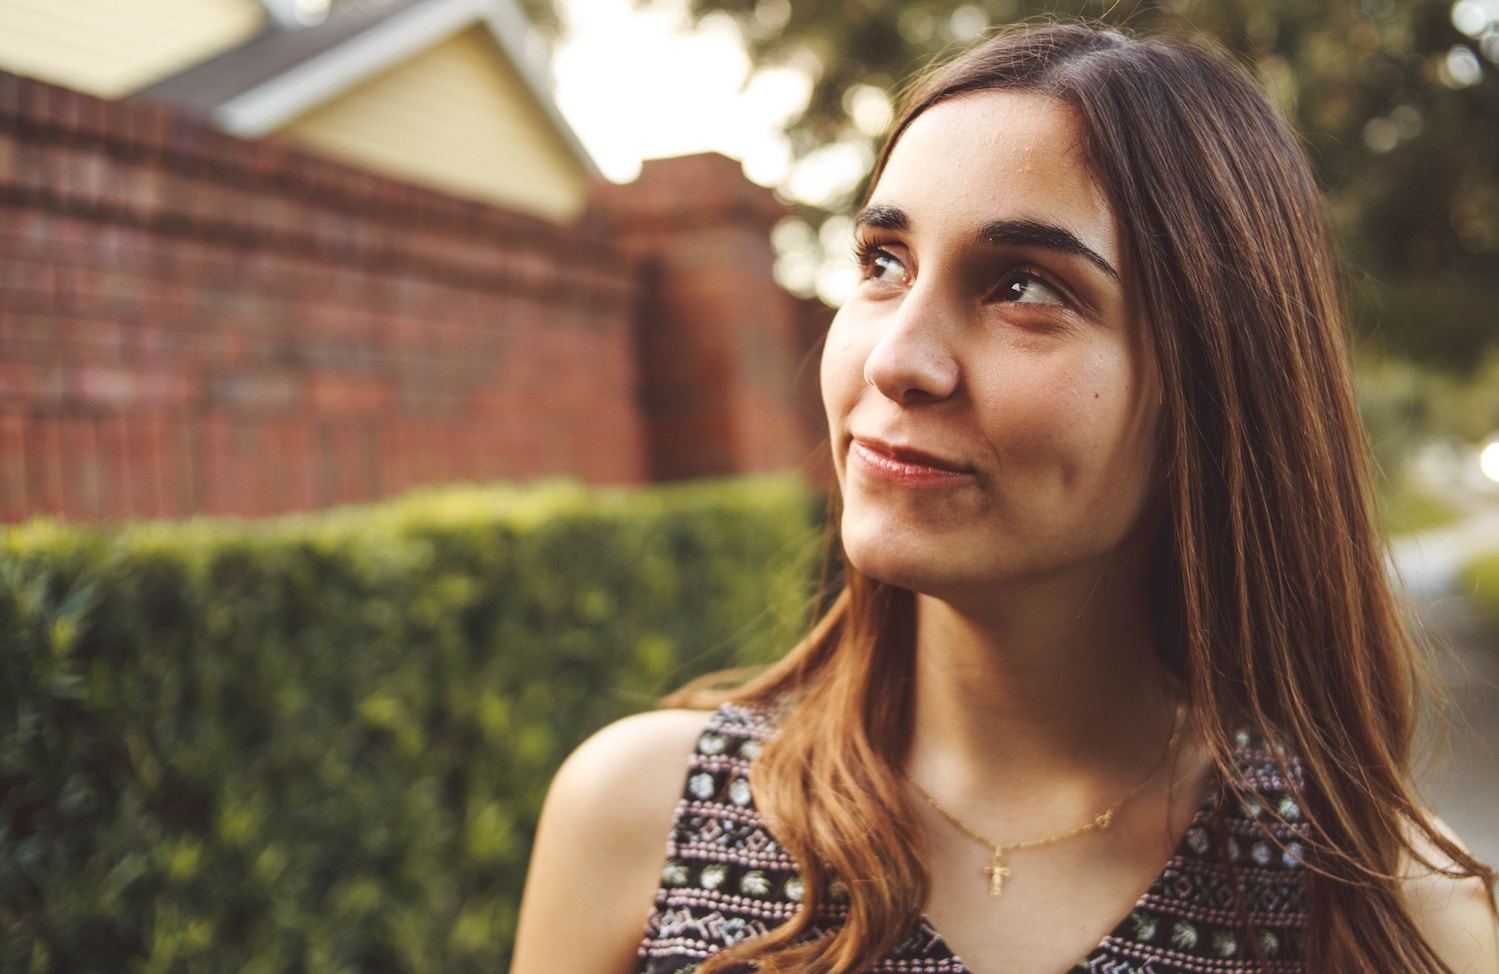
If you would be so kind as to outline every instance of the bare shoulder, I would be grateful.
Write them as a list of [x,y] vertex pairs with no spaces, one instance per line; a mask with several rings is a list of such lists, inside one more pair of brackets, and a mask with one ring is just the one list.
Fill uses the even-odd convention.
[[[627,717],[598,731],[571,754],[554,777],[540,817],[518,923],[512,974],[538,974],[562,970],[585,970],[611,974],[625,974],[634,968],[634,951],[644,933],[676,805],[680,797],[691,751],[709,716],[706,711],[662,710]],[[576,936],[579,917],[588,917],[589,937]]]
[[[1424,835],[1418,835],[1415,844],[1417,854],[1431,866],[1412,860],[1407,862],[1404,874],[1403,895],[1412,917],[1424,936],[1455,974],[1499,974],[1499,931],[1487,891],[1482,881],[1473,877],[1458,878],[1442,873],[1452,867],[1452,861]],[[1433,822],[1446,837],[1461,845],[1460,840],[1440,818],[1432,815]]]
[[619,825],[650,824],[628,820],[643,813],[647,819],[664,817],[667,825],[681,791],[689,756],[711,713],[704,710],[657,710],[629,716],[604,727],[582,743],[564,762],[553,782],[547,805],[558,799],[608,798],[610,815]]

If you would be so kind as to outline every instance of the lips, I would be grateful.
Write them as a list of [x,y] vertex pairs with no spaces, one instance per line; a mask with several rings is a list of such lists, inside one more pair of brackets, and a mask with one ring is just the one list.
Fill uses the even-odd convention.
[[972,473],[971,468],[956,461],[951,460],[908,446],[897,445],[877,439],[857,436],[852,439],[854,444],[871,453],[907,466],[959,474]]
[[855,437],[847,452],[848,469],[862,478],[904,489],[942,489],[962,487],[973,483],[974,473],[971,469],[953,460],[910,447],[872,439]]

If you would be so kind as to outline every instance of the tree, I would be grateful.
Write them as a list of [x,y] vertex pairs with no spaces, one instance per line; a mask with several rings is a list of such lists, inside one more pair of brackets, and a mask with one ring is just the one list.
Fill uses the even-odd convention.
[[[798,65],[814,77],[809,105],[787,130],[798,159],[835,143],[871,147],[878,139],[879,96],[936,58],[959,48],[993,25],[1039,16],[1086,17],[1109,25],[1210,36],[1243,59],[1298,129],[1329,198],[1336,232],[1351,265],[1350,302],[1358,335],[1373,345],[1459,371],[1478,361],[1484,348],[1499,342],[1499,227],[1499,3],[1494,0],[1220,0],[1164,0],[1156,5],[1092,0],[844,0],[840,3],[792,3],[787,0],[688,0],[691,16],[728,15],[738,24],[756,66]],[[854,203],[862,188],[807,215],[814,224]]]

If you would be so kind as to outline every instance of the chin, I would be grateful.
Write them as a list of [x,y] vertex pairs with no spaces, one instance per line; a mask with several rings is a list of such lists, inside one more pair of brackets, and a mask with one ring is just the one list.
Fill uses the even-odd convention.
[[842,538],[844,557],[848,564],[870,579],[925,594],[934,594],[964,586],[964,573],[954,559],[953,546],[936,539],[924,539],[920,542],[901,540],[897,531],[885,530],[850,531],[846,526]]
[[919,531],[902,522],[883,519],[855,519],[845,516],[840,533],[845,561],[867,578],[941,599],[964,599],[1015,583],[1038,580],[1102,556],[1102,551],[1072,559],[1054,546],[1008,548],[998,539],[977,537],[973,529],[957,532]]

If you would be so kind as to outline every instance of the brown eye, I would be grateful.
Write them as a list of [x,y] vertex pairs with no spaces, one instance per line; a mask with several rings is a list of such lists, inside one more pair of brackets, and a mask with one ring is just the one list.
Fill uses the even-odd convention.
[[1056,305],[1061,306],[1067,304],[1060,292],[1038,276],[1027,272],[1021,272],[1011,276],[1000,285],[997,296],[1001,300],[1019,303]]
[[905,266],[891,253],[882,249],[877,249],[871,255],[866,265],[865,272],[866,277],[887,283],[901,284],[905,281],[907,274]]
[[909,274],[903,262],[891,251],[873,242],[855,239],[853,256],[855,264],[860,269],[862,280],[870,280],[893,285],[903,285],[909,280]]

